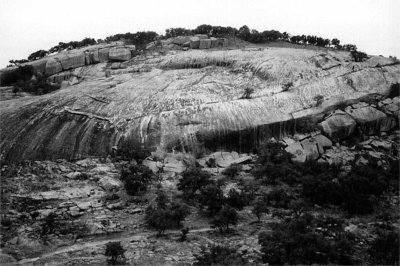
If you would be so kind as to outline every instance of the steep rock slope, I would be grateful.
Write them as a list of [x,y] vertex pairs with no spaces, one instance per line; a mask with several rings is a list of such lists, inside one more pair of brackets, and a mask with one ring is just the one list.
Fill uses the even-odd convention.
[[[79,67],[67,73],[78,77],[79,83],[47,95],[10,100],[1,102],[0,113],[1,140],[0,145],[2,156],[7,160],[16,161],[26,159],[55,159],[60,158],[75,159],[87,156],[102,156],[112,153],[114,149],[152,150],[161,149],[193,150],[202,145],[210,149],[225,148],[249,149],[268,137],[280,137],[294,132],[299,124],[309,120],[318,122],[324,115],[340,105],[352,104],[369,97],[388,94],[391,85],[400,82],[400,66],[389,59],[381,57],[372,57],[362,63],[352,62],[348,52],[332,51],[321,52],[308,49],[276,48],[254,49],[172,52],[164,56],[154,55],[146,57],[136,57],[124,63],[102,63]],[[246,88],[255,89],[249,99],[243,96]]]

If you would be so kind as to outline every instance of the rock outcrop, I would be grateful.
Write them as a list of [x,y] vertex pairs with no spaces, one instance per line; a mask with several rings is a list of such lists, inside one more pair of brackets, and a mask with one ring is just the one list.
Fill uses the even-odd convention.
[[[169,151],[193,151],[199,146],[213,151],[223,149],[247,152],[269,137],[280,138],[295,134],[300,124],[314,127],[315,123],[320,123],[321,133],[336,143],[365,127],[355,114],[362,111],[331,111],[367,100],[383,106],[352,108],[357,109],[376,110],[367,124],[368,131],[377,117],[380,131],[389,128],[381,112],[392,121],[398,112],[394,98],[384,104],[380,100],[388,95],[391,85],[400,82],[400,66],[388,58],[373,57],[362,63],[351,62],[348,52],[331,50],[326,61],[334,60],[337,66],[327,69],[314,63],[313,58],[319,55],[320,51],[284,48],[255,49],[244,52],[240,50],[214,51],[191,50],[184,52],[170,52],[163,56],[157,55],[134,58],[111,69],[113,65],[104,63],[84,65],[92,60],[90,51],[97,51],[99,62],[109,61],[111,47],[100,46],[88,49],[90,59],[84,51],[71,52],[65,62],[59,59],[64,70],[74,66],[80,67],[53,75],[54,80],[77,76],[80,82],[47,95],[3,101],[0,110],[0,126],[2,130],[0,148],[4,159],[14,161],[29,159],[54,159],[61,158],[76,159],[88,156],[103,156],[113,153],[116,146],[119,153],[127,146],[138,151],[149,152],[158,149]],[[301,144],[306,157],[315,157],[325,145],[308,140]],[[245,87],[254,87],[254,92],[247,98],[243,98]],[[46,69],[47,60],[33,63],[40,69]],[[288,90],[281,88],[289,79],[294,85]],[[93,62],[97,61],[96,52],[93,52]],[[322,103],[315,100],[317,96],[323,99]],[[352,71],[356,64],[358,71]]]

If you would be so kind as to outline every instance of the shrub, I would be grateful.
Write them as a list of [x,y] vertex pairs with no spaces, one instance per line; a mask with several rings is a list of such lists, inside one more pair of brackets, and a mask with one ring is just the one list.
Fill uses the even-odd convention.
[[123,248],[120,242],[110,242],[106,244],[105,256],[110,257],[110,261],[112,265],[116,265],[119,258],[124,258],[124,254],[126,250]]
[[147,166],[130,164],[130,165],[123,167],[121,173],[121,179],[124,183],[125,188],[128,195],[135,195],[140,192],[146,190],[153,177],[153,173],[152,172]]
[[231,164],[230,166],[223,170],[222,174],[227,176],[231,178],[233,178],[238,175],[238,173],[242,170],[242,166],[239,164],[233,163],[235,164]]
[[268,205],[279,208],[287,208],[291,199],[285,191],[284,189],[280,188],[279,189],[275,189],[270,192],[267,194],[265,196],[267,200],[267,205]]
[[238,215],[235,209],[228,205],[224,205],[220,211],[214,216],[211,222],[211,227],[219,229],[221,233],[230,231],[229,225],[236,225],[238,221]]
[[260,221],[262,214],[270,212],[269,211],[268,207],[264,199],[264,197],[257,197],[252,204],[252,213],[257,216],[258,221]]
[[182,177],[179,181],[177,185],[178,190],[182,191],[183,193],[183,197],[188,200],[194,198],[194,197],[202,188],[211,183],[211,174],[198,168],[189,168],[182,173]]
[[216,213],[221,209],[223,204],[224,204],[225,198],[221,189],[217,184],[213,183],[211,183],[201,189],[200,194],[198,197],[198,201],[202,208],[203,207],[207,207],[207,210],[210,215],[214,215]]
[[293,82],[289,82],[284,84],[283,85],[282,87],[283,91],[288,91],[290,87],[291,88],[293,86]]
[[157,194],[157,197],[155,201],[156,205],[152,204],[147,207],[145,214],[145,219],[146,223],[150,228],[154,228],[158,231],[157,235],[161,236],[166,229],[171,228],[179,228],[182,222],[190,212],[188,206],[182,202],[176,201],[172,201],[172,202],[168,199],[163,191],[159,191]]
[[373,262],[379,265],[399,265],[399,234],[398,230],[393,231],[389,231],[385,230],[385,231],[379,233],[377,238],[372,241],[371,245],[368,250]]
[[31,79],[34,74],[35,74],[34,71],[33,67],[29,65],[24,65],[26,66],[20,66],[17,68],[13,70],[9,71],[7,71],[1,74],[1,86],[10,86],[15,84],[19,81],[21,81],[25,82]]
[[182,242],[186,241],[187,238],[187,234],[189,233],[189,228],[185,227],[186,228],[181,229],[181,235],[179,240]]
[[240,256],[235,249],[223,246],[213,245],[208,252],[203,246],[201,253],[195,256],[196,260],[193,265],[244,265],[248,264],[248,261]]
[[239,210],[242,210],[243,208],[246,204],[246,200],[245,195],[232,188],[228,193],[228,195],[226,199],[226,203],[230,206]]
[[248,87],[247,86],[244,90],[243,95],[242,94],[241,99],[251,99],[251,96],[254,92],[254,88]]
[[[353,264],[352,255],[354,252],[351,246],[352,236],[346,233],[342,229],[342,224],[335,220],[324,218],[315,218],[310,215],[306,214],[296,218],[287,219],[280,224],[274,224],[272,232],[262,232],[259,236],[259,242],[262,247],[261,249],[263,262],[275,265],[290,264],[344,264],[346,265]],[[329,226],[331,222],[336,223],[336,227]]]
[[351,56],[355,62],[361,62],[368,58],[367,54],[363,52],[355,51],[357,50],[352,50],[350,53]]

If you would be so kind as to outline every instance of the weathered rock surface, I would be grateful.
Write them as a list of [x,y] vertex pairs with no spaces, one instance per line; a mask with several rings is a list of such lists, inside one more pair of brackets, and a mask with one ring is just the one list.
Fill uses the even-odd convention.
[[[3,101],[0,107],[0,127],[2,131],[0,142],[1,153],[6,160],[43,159],[55,159],[59,158],[78,159],[88,156],[104,156],[112,153],[115,146],[122,147],[126,146],[153,151],[158,148],[168,151],[190,151],[199,145],[213,151],[223,149],[249,151],[264,140],[273,136],[279,138],[295,133],[297,121],[312,119],[321,121],[325,114],[335,109],[337,105],[355,104],[367,96],[386,95],[391,85],[400,81],[400,65],[392,65],[391,59],[380,57],[372,57],[359,65],[358,71],[354,71],[347,52],[328,51],[341,65],[327,70],[315,65],[311,59],[318,55],[318,51],[286,48],[271,48],[243,52],[239,50],[219,51],[207,51],[193,50],[168,54],[164,56],[135,59],[124,69],[111,70],[105,63],[85,65],[85,52],[67,53],[64,62],[60,59],[63,69],[80,66],[70,71],[79,78],[79,83],[47,95]],[[358,123],[349,115],[336,113],[321,123],[324,134],[333,140],[352,135]],[[109,61],[109,47],[98,46],[99,62]],[[244,88],[251,85],[256,89],[250,99],[242,99]],[[282,91],[281,84],[290,79],[294,85],[289,91]],[[325,101],[319,106],[315,106],[315,95],[322,95]],[[353,81],[350,88],[348,79]],[[268,80],[262,77],[268,74]]]
[[346,111],[352,118],[354,118],[361,130],[366,134],[370,135],[376,133],[380,131],[387,131],[393,128],[395,124],[392,125],[392,120],[389,118],[382,112],[370,106],[365,106],[365,107],[353,109],[350,109]]
[[109,60],[114,61],[126,61],[131,59],[131,53],[129,49],[124,47],[112,47],[109,51]]
[[335,140],[339,140],[341,139],[350,137],[352,135],[356,128],[357,123],[356,122],[351,116],[345,113],[335,113],[327,119],[320,123],[321,128],[324,133],[332,139]]

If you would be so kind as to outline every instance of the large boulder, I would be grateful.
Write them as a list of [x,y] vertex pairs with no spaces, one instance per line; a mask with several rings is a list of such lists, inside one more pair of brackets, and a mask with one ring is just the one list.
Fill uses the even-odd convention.
[[313,138],[309,138],[300,142],[303,148],[305,154],[308,160],[316,160],[319,156],[319,152],[317,144]]
[[349,115],[355,119],[359,126],[359,127],[364,133],[369,135],[377,133],[380,131],[387,131],[391,129],[395,126],[395,122],[385,114],[382,112],[370,106],[360,108],[352,109],[346,109],[346,111]]
[[61,64],[63,70],[67,70],[77,68],[85,65],[85,54],[82,52],[77,52],[73,53],[63,54],[59,56],[57,56],[57,57]]
[[202,39],[200,40],[199,49],[207,49],[211,48],[211,39]]
[[293,156],[292,160],[294,161],[303,163],[304,162],[307,160],[307,156],[300,142],[296,142],[291,144],[285,148],[286,152],[287,152]]
[[173,44],[182,45],[187,42],[190,42],[190,36],[179,36],[175,38],[174,38],[172,42]]
[[190,40],[190,48],[193,49],[198,49],[200,45],[200,38],[198,37],[191,37]]
[[34,69],[36,71],[42,74],[46,74],[45,71],[46,73],[47,58],[45,58],[38,60],[34,61],[31,63],[30,63]]
[[90,53],[92,60],[93,63],[98,63],[100,62],[99,55],[99,50],[97,49],[90,51]]
[[324,134],[329,137],[329,138],[337,141],[346,138],[350,137],[352,135],[356,128],[357,123],[356,122],[351,116],[345,113],[338,112],[329,117],[325,120],[320,123],[319,126]]
[[99,61],[102,62],[108,62],[109,60],[109,54],[110,48],[103,48],[98,50]]
[[319,134],[319,135],[314,136],[314,140],[318,148],[319,153],[322,154],[326,151],[324,150],[332,147],[332,141],[330,139],[323,135]]
[[46,63],[45,74],[46,76],[50,76],[60,72],[63,70],[62,66],[58,60],[54,58],[50,58]]
[[210,38],[211,42],[211,48],[218,47],[219,43],[218,39],[213,37]]
[[131,59],[131,53],[129,49],[124,47],[112,47],[109,51],[109,60],[112,61],[127,61]]
[[104,190],[109,191],[114,191],[112,190],[119,191],[122,187],[122,182],[116,178],[110,175],[106,175],[106,176],[101,177],[98,182],[101,188],[102,187]]

